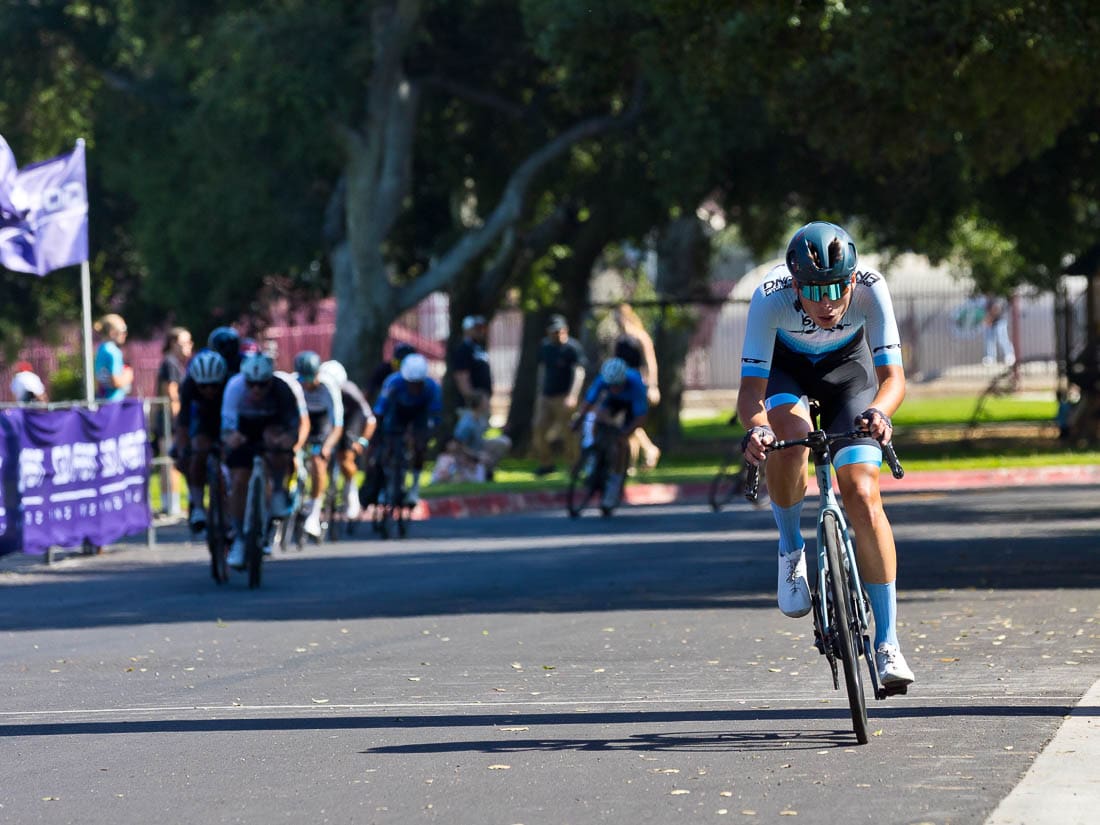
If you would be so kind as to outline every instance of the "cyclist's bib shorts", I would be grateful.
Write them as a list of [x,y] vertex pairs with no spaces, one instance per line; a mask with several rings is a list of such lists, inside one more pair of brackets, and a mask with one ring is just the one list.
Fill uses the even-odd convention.
[[238,431],[248,439],[240,446],[229,451],[225,460],[226,466],[232,469],[249,468],[264,441],[264,432],[270,428],[278,428],[281,422],[279,416],[275,415],[269,416],[241,417],[238,422]]
[[[781,406],[801,403],[802,396],[815,399],[821,404],[820,424],[827,433],[846,432],[855,429],[855,418],[873,404],[878,385],[870,353],[861,334],[846,346],[827,354],[815,363],[806,356],[792,351],[776,341],[772,368],[768,380],[765,405],[768,410]],[[845,439],[835,442],[833,452],[834,466],[839,467],[854,463],[882,464],[882,449],[874,438]]]

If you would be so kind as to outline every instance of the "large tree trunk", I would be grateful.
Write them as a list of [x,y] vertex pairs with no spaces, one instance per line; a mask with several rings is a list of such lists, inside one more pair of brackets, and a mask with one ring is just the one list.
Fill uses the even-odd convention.
[[657,355],[661,401],[651,413],[649,429],[664,451],[674,448],[682,438],[680,419],[684,388],[683,370],[691,339],[697,325],[698,311],[692,302],[707,293],[710,245],[700,220],[691,216],[678,219],[667,226],[658,241],[658,270],[656,282],[657,293],[663,303],[654,341]]

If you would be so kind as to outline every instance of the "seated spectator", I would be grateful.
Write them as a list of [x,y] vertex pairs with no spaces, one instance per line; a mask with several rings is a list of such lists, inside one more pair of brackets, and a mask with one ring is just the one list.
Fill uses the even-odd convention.
[[485,482],[487,478],[485,465],[479,460],[479,456],[461,445],[456,439],[452,438],[448,441],[444,451],[436,458],[431,477],[431,483],[435,484],[451,482]]
[[40,377],[34,372],[31,363],[22,360],[15,365],[15,373],[11,382],[11,391],[15,401],[21,404],[40,402],[45,403],[48,399],[46,389]]
[[486,438],[490,417],[488,393],[476,390],[467,398],[468,406],[460,410],[453,437],[457,444],[471,454],[484,468],[486,480],[491,480],[496,466],[511,448],[511,439],[504,435]]

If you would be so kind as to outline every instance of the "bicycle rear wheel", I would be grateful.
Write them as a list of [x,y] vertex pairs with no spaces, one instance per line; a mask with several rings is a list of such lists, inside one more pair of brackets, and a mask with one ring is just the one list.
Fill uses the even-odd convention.
[[853,618],[849,609],[849,588],[847,572],[844,566],[841,532],[834,513],[824,513],[822,528],[827,558],[828,597],[829,623],[836,656],[841,660],[854,730],[859,744],[868,743],[868,725],[865,698],[860,667],[861,661],[856,635],[858,631],[853,625]]

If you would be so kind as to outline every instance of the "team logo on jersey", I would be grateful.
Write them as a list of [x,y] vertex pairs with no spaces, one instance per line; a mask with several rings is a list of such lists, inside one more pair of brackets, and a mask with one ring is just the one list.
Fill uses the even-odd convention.
[[901,350],[901,343],[896,343],[894,344],[889,344],[877,347],[872,349],[873,353],[877,353],[885,351],[894,350]]
[[882,276],[878,273],[869,269],[868,271],[858,272],[856,274],[856,282],[869,287],[881,280]]
[[762,294],[768,296],[791,286],[792,279],[790,276],[764,281],[761,286]]
[[768,363],[763,359],[759,359],[748,357],[742,357],[741,362],[745,364],[763,364]]

